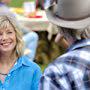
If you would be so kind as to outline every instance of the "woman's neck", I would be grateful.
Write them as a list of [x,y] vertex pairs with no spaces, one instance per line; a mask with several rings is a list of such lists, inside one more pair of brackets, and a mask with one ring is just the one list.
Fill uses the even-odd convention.
[[8,64],[6,65],[13,63],[13,60],[14,62],[17,57],[16,53],[5,53],[7,54],[3,53],[5,54],[1,53],[0,54],[0,63],[3,64]]
[[17,59],[17,55],[15,53],[11,54],[13,53],[6,53],[8,54],[2,53],[0,53],[0,79],[2,82],[3,84],[5,79],[5,78],[8,73],[9,73],[11,69],[14,65]]

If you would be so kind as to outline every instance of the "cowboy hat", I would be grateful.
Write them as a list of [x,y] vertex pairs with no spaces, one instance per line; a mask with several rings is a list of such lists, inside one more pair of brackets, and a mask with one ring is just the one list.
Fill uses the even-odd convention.
[[44,0],[46,1],[44,4],[47,17],[51,23],[55,24],[55,25],[67,28],[80,29],[82,29],[90,25],[90,0],[85,1],[87,0],[58,0],[56,1],[58,2],[54,2],[57,0]]

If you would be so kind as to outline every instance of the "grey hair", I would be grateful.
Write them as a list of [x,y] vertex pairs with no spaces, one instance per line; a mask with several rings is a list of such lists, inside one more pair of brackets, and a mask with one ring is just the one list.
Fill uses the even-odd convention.
[[70,29],[62,27],[57,26],[59,30],[60,33],[66,38],[70,38],[71,36],[74,40],[78,40],[90,38],[90,26],[87,27],[87,28],[80,30]]
[[90,26],[89,26],[83,30],[81,34],[81,38],[90,38]]

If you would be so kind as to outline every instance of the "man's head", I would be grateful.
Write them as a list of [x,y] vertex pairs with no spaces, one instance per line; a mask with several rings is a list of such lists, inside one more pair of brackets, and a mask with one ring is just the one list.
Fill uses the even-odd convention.
[[[58,36],[57,35],[56,41],[58,41],[60,38],[60,43],[62,40],[66,42],[66,41],[70,42],[66,45],[70,44],[71,45],[75,40],[83,38],[89,38],[90,36],[86,35],[85,37],[86,32],[89,32],[90,33],[88,29],[87,28],[89,27],[90,23],[90,0],[85,1],[87,0],[49,0],[49,1],[47,0],[45,4],[46,14],[50,22],[58,26],[60,32]],[[59,36],[59,39],[57,39],[58,38]]]
[[87,0],[57,0],[57,3],[55,2],[56,0],[46,0],[45,7],[46,13],[49,20],[51,22],[58,26],[68,28],[78,29],[82,29],[88,26],[89,24],[90,26],[90,0],[85,1]]

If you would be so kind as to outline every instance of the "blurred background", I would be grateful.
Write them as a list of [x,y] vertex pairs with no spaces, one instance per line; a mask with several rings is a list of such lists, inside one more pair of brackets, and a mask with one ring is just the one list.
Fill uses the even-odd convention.
[[[32,22],[30,25],[29,22],[25,21],[28,27],[29,28],[37,33],[39,37],[38,46],[36,51],[35,62],[39,64],[42,70],[43,71],[47,65],[51,62],[57,57],[62,54],[63,54],[64,50],[55,43],[54,40],[57,33],[56,31],[55,33],[53,32],[58,30],[54,30],[58,28],[54,28],[50,27],[50,24],[47,19],[45,19],[45,23],[44,21],[44,17],[45,18],[47,18],[42,16],[42,18],[38,17],[29,18],[29,19],[33,21]],[[24,7],[23,9],[24,2],[29,2],[34,1],[36,4],[36,12],[43,11],[44,11],[43,4],[43,0],[39,0],[37,3],[37,0],[12,0],[12,1],[9,5],[13,12],[14,12],[20,15],[23,16],[24,16],[25,12],[24,14]],[[24,18],[22,17],[22,21],[24,22],[24,19],[27,20]],[[38,15],[42,15],[40,12]],[[34,24],[35,19],[37,22],[35,23]],[[43,22],[39,22],[40,20]],[[29,17],[25,17],[27,18]]]

